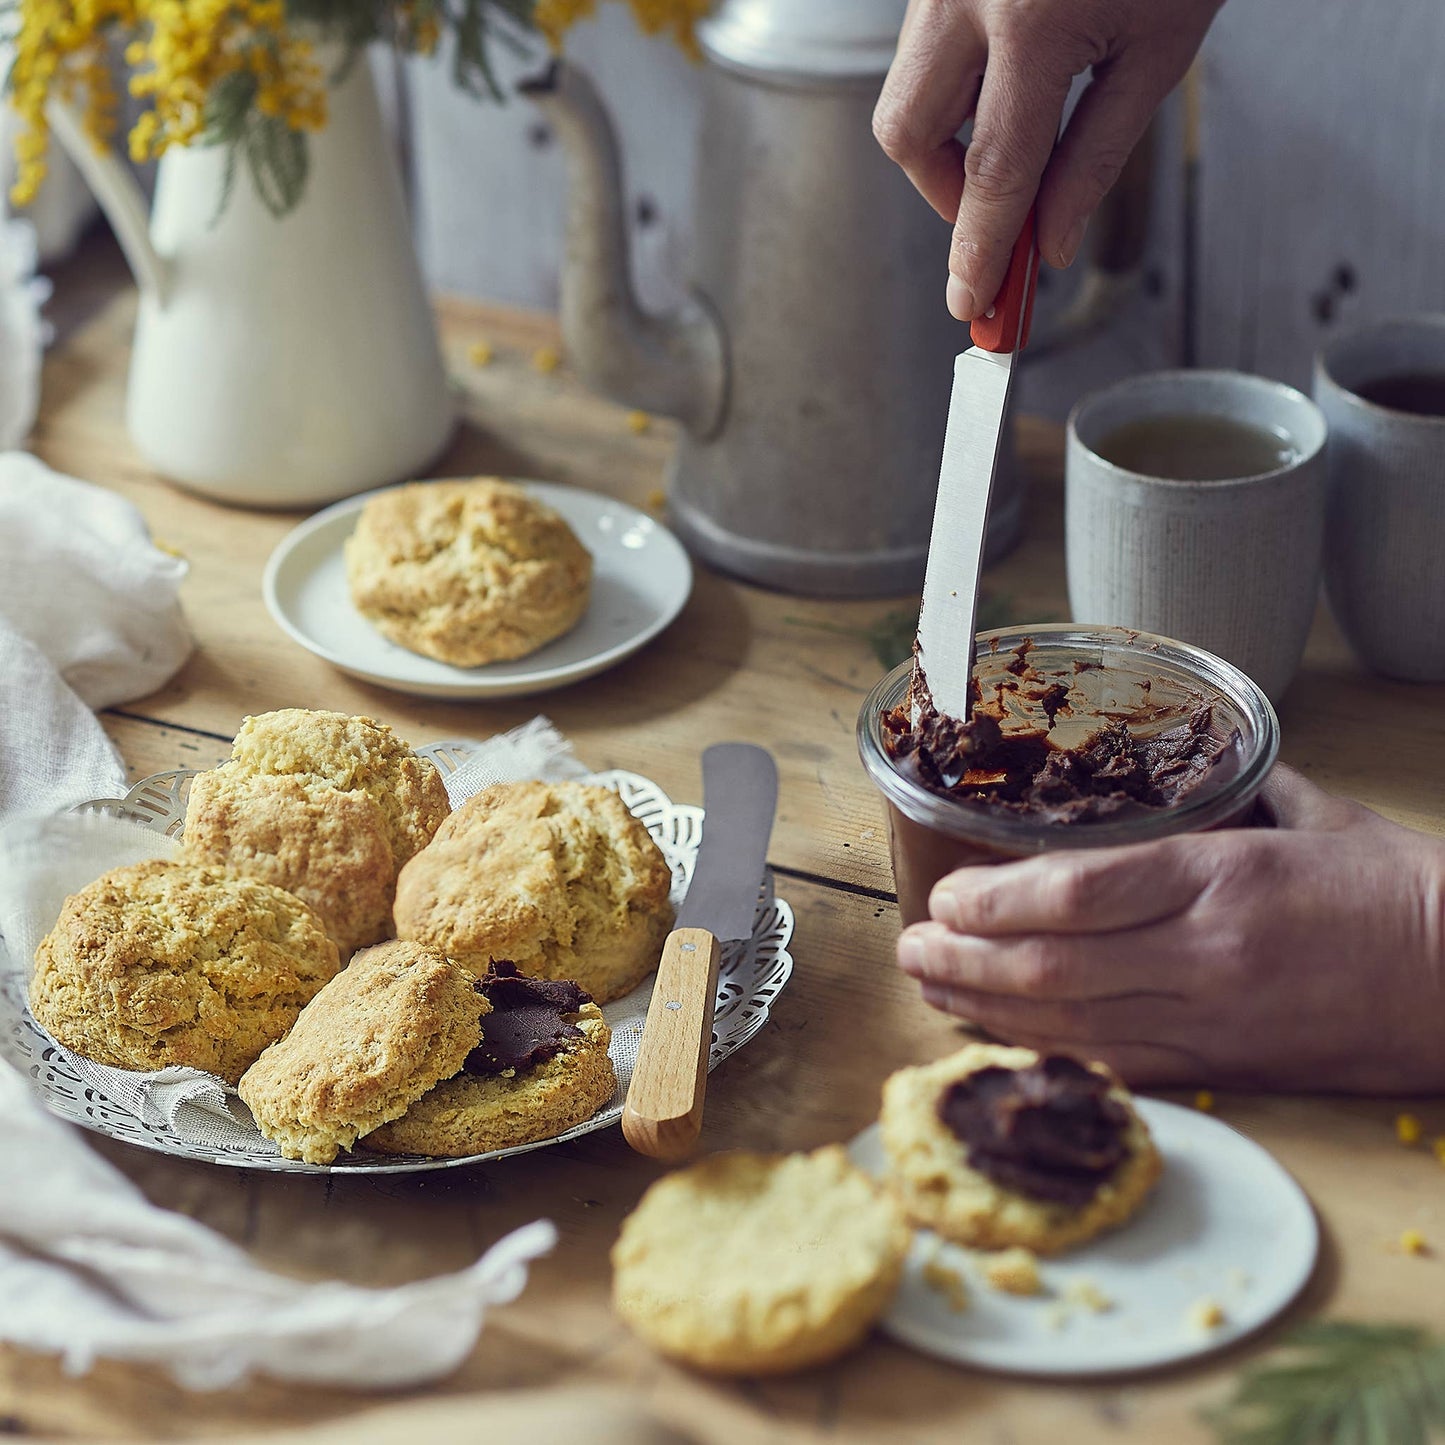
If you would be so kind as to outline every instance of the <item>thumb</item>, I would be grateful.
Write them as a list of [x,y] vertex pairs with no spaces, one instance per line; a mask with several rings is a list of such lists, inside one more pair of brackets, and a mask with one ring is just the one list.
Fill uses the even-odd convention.
[[1275,827],[1294,830],[1334,830],[1349,820],[1341,816],[1342,811],[1354,814],[1354,807],[1324,791],[1288,765],[1276,764],[1260,790],[1260,801]]

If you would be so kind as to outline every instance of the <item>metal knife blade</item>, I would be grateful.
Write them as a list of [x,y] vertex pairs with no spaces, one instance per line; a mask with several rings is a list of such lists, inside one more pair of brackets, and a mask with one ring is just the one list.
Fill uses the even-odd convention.
[[758,746],[742,743],[720,743],[707,748],[702,757],[704,820],[698,855],[689,887],[674,927],[706,929],[722,942],[751,937],[777,800],[777,770],[770,753]]
[[969,717],[979,577],[988,510],[1013,374],[1014,352],[992,352],[976,347],[957,356],[918,629],[918,660],[937,712],[960,719]]

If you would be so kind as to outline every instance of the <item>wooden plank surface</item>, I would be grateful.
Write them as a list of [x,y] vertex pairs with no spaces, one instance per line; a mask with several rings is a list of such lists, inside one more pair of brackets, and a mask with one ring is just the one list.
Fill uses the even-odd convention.
[[[460,705],[404,698],[353,682],[289,643],[264,614],[257,587],[264,558],[296,517],[224,510],[164,486],[132,454],[122,429],[123,366],[132,307],[120,300],[51,357],[38,451],[55,465],[112,486],[139,503],[155,530],[193,561],[183,597],[200,649],[166,690],[105,717],[134,774],[218,761],[243,713],[291,704],[373,712],[416,740],[492,732],[545,706],[591,764],[642,769],[683,802],[699,799],[698,752],[728,736],[761,741],[778,755],[783,785],[771,859],[798,918],[795,975],[762,1033],[712,1077],[703,1146],[802,1148],[849,1136],[874,1118],[881,1082],[893,1067],[946,1052],[958,1035],[891,966],[897,925],[879,810],[853,751],[853,716],[882,666],[864,634],[917,599],[847,604],[784,598],[701,572],[696,595],[677,625],[629,664],[539,701]],[[499,1164],[410,1177],[321,1179],[239,1173],[94,1142],[155,1200],[204,1220],[272,1266],[302,1276],[388,1285],[464,1265],[506,1228],[544,1214],[558,1221],[563,1241],[518,1302],[493,1316],[478,1348],[453,1378],[400,1400],[455,1399],[479,1433],[503,1404],[476,1392],[602,1384],[620,1392],[618,1409],[645,1411],[707,1441],[861,1438],[880,1441],[1207,1440],[1196,1409],[1226,1394],[1229,1374],[1252,1346],[1155,1377],[1084,1384],[1023,1383],[943,1367],[878,1339],[839,1365],[768,1384],[704,1382],[651,1356],[609,1314],[607,1250],[625,1213],[659,1171],[610,1132]],[[1440,1259],[1407,1257],[1389,1248],[1404,1227],[1445,1239],[1445,1177],[1430,1155],[1397,1146],[1391,1123],[1398,1108],[1416,1107],[1430,1134],[1445,1133],[1445,1103],[1224,1096],[1220,1115],[1269,1147],[1312,1193],[1326,1230],[1326,1256],[1300,1310],[1445,1324]],[[667,434],[634,437],[618,411],[585,395],[566,373],[540,377],[528,358],[553,332],[537,317],[454,304],[442,308],[448,351],[472,420],[446,465],[578,481],[646,504],[660,486]],[[374,1406],[364,1393],[287,1388],[264,1380],[216,1395],[187,1395],[156,1372],[105,1364],[77,1382],[48,1359],[0,1349],[0,1428],[35,1435],[159,1440],[240,1436],[320,1423]],[[1432,757],[1445,690],[1380,684],[1363,676],[1322,619],[1303,675],[1283,705],[1287,755],[1321,781],[1421,827],[1445,828],[1445,796]],[[1028,540],[987,578],[998,620],[1060,620],[1064,615],[1057,430],[1025,425],[1021,439],[1035,482]],[[376,1438],[412,1440],[425,1426],[406,1412],[381,1417]],[[499,356],[491,368],[468,367],[466,345],[485,336]]]

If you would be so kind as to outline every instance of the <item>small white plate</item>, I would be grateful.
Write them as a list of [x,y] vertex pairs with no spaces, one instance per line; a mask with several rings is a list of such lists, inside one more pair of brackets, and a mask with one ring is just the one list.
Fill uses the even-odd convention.
[[[930,1231],[918,1231],[894,1305],[879,1327],[900,1342],[950,1361],[1006,1372],[1039,1376],[1078,1376],[1155,1369],[1217,1350],[1262,1327],[1289,1305],[1308,1281],[1318,1255],[1319,1233],[1313,1209],[1299,1185],[1263,1148],[1218,1120],[1195,1110],[1149,1099],[1134,1100],[1164,1158],[1163,1176],[1153,1195],[1125,1226],[1058,1257],[1039,1260],[1046,1294],[1024,1298],[997,1292],[985,1283],[981,1267],[987,1256],[945,1242]],[[961,1275],[968,1293],[968,1308],[953,1312],[942,1292],[926,1283],[922,1271],[930,1259]],[[877,1125],[861,1132],[849,1147],[855,1163],[873,1175],[883,1172],[884,1155]],[[1113,1304],[1101,1314],[1068,1299],[1069,1284],[1087,1280]],[[1192,1309],[1207,1298],[1223,1309],[1223,1323],[1208,1331],[1191,1322]]]
[[402,648],[382,636],[352,605],[342,550],[370,493],[348,498],[316,514],[287,535],[270,556],[263,576],[263,596],[274,619],[294,641],[346,672],[372,683],[407,693],[448,698],[509,697],[545,691],[585,679],[625,659],[657,635],[676,617],[690,596],[693,573],[689,557],[674,535],[652,517],[620,501],[565,484],[521,481],[527,491],[560,513],[595,559],[589,610],[572,631],[525,658],[471,669],[453,667]]

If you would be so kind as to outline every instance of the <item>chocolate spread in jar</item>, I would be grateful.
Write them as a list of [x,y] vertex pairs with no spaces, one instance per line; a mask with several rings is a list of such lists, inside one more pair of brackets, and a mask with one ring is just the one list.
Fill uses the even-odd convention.
[[1028,661],[1032,644],[1026,640],[1002,665],[986,687],[974,676],[972,717],[965,724],[937,712],[920,670],[916,666],[909,697],[881,719],[884,746],[897,771],[943,797],[997,814],[1022,815],[1050,824],[1072,825],[1175,807],[1222,769],[1237,761],[1240,737],[1215,727],[1211,700],[1200,694],[1188,709],[1142,706],[1126,717],[1093,709],[1077,690],[1080,675],[1102,671],[1096,664],[1073,662],[1066,672],[1042,672]]
[[1052,1054],[1023,1069],[988,1066],[950,1085],[939,1098],[937,1111],[944,1125],[967,1147],[967,1164],[997,1184],[1040,1200],[1078,1208],[1089,1202],[1126,1156],[1127,1109],[1109,1094],[1109,1079],[1065,1056]]
[[464,1071],[480,1075],[521,1072],[557,1055],[583,1034],[569,1018],[592,999],[577,983],[521,976],[513,963],[498,960],[473,987],[491,1003],[493,1010],[483,1018],[481,1043],[466,1056]]

